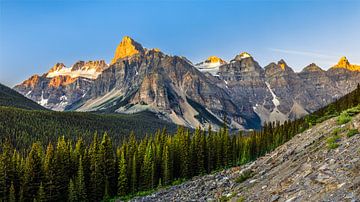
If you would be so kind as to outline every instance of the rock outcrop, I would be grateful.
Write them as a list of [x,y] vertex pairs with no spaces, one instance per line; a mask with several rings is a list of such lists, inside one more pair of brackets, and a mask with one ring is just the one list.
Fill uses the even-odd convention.
[[[289,141],[265,156],[260,158],[255,161],[239,167],[235,167],[213,174],[203,176],[195,177],[191,180],[182,184],[158,191],[151,195],[132,199],[132,201],[220,201],[224,200],[229,201],[300,201],[360,201],[360,133],[350,137],[346,136],[347,131],[351,128],[356,128],[360,131],[360,115],[357,115],[352,122],[340,126],[336,124],[336,117],[315,126],[308,130],[295,136]],[[340,130],[340,134],[339,147],[335,149],[329,149],[327,145],[327,140],[332,134],[334,130]],[[236,180],[245,173],[250,173],[248,178],[239,182]]]
[[125,36],[120,43],[116,49],[114,57],[111,62],[111,64],[113,64],[117,62],[117,60],[123,58],[132,56],[132,55],[144,53],[144,50],[141,44],[138,43],[131,38],[127,36]]

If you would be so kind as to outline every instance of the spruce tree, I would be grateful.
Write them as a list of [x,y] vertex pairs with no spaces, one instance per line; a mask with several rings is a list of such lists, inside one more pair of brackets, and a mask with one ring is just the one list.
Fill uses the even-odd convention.
[[14,184],[12,181],[11,183],[9,195],[9,197],[8,201],[11,202],[15,202],[16,200],[16,194]]
[[68,197],[67,201],[71,202],[75,202],[78,201],[77,198],[77,194],[75,189],[75,185],[73,179],[70,179],[68,189]]
[[132,158],[131,165],[131,177],[130,181],[131,187],[131,193],[135,193],[137,190],[138,180],[137,167],[137,163],[136,154],[134,153]]
[[119,168],[118,185],[118,189],[117,194],[120,196],[122,196],[126,195],[127,191],[128,184],[127,175],[127,166],[124,154],[124,151],[121,151],[119,162]]
[[77,172],[76,181],[76,190],[77,200],[81,202],[82,202],[87,200],[86,188],[85,183],[84,173],[82,156],[80,156],[79,159],[79,164]]
[[54,149],[52,144],[50,143],[47,147],[44,163],[44,177],[43,181],[45,186],[45,195],[47,200],[49,201],[53,201],[57,199],[58,198],[57,193],[57,189],[55,181],[57,180],[57,174],[58,176],[55,160]]
[[37,195],[37,201],[39,202],[43,202],[47,201],[46,198],[43,184],[41,182],[39,188]]
[[42,173],[42,154],[41,147],[38,143],[34,143],[27,158],[26,163],[25,172],[24,193],[23,193],[25,202],[26,201],[36,199],[42,178],[43,174]]

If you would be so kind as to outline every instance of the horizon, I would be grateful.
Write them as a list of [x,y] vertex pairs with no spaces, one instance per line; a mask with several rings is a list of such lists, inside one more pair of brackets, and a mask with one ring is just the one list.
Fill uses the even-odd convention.
[[129,36],[147,48],[159,48],[164,54],[183,56],[187,58],[195,64],[202,61],[213,55],[228,61],[242,52],[249,52],[262,68],[270,63],[284,59],[289,66],[298,72],[311,63],[315,63],[325,70],[336,64],[342,56],[346,56],[351,64],[360,64],[360,41],[356,39],[360,34],[360,29],[357,25],[360,20],[360,2],[354,1],[323,1],[319,0],[309,1],[226,1],[219,6],[219,1],[206,2],[202,1],[197,2],[189,1],[172,3],[165,1],[123,1],[119,2],[109,1],[74,2],[62,1],[51,2],[45,1],[22,1],[0,1],[0,63],[1,69],[0,82],[8,86],[12,87],[35,74],[41,74],[48,71],[55,63],[62,62],[68,67],[80,60],[105,60],[108,64],[114,55],[116,47],[124,36]]

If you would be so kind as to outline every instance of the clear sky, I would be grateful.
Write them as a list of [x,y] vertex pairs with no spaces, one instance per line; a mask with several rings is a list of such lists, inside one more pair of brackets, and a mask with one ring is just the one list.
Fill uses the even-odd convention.
[[113,55],[116,47],[124,35],[129,35],[145,47],[151,48],[156,47],[168,54],[185,56],[195,63],[203,60],[211,55],[216,55],[226,60],[230,60],[242,51],[248,51],[263,66],[273,61],[277,61],[283,58],[294,70],[299,71],[308,64],[314,62],[326,69],[336,62],[343,55],[347,56],[351,63],[360,64],[360,1],[320,0],[255,0],[250,1],[222,0],[209,1],[201,0],[155,1],[147,0],[117,1],[113,0],[97,1],[68,1],[64,0],[58,1],[0,0],[0,82],[12,86],[35,74],[41,74],[47,71],[57,62],[62,62],[69,66],[79,60],[91,60],[104,59],[109,63]]

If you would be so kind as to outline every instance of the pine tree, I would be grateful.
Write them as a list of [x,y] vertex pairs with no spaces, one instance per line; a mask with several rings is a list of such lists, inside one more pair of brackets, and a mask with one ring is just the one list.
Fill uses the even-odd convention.
[[16,200],[16,195],[15,197],[16,194],[14,184],[12,181],[11,183],[9,195],[9,197],[8,201],[11,202],[15,202]]
[[117,193],[119,196],[123,196],[126,195],[127,191],[128,182],[127,177],[127,166],[123,150],[120,155],[119,166],[118,186],[118,190]]
[[171,176],[171,162],[170,157],[169,146],[167,145],[165,145],[165,147],[163,151],[162,162],[163,160],[163,169],[162,167],[163,172],[162,177],[163,175],[163,181],[164,185],[166,185],[170,183],[172,177]]
[[57,195],[57,191],[55,182],[57,178],[57,172],[55,160],[54,149],[52,144],[50,143],[47,148],[44,163],[44,177],[43,181],[45,186],[45,191],[46,199],[49,201],[53,201],[58,197]]
[[12,170],[11,151],[11,144],[9,140],[5,140],[5,141],[2,145],[2,154],[0,157],[0,162],[1,160],[0,167],[0,185],[2,185],[2,187],[0,189],[0,199],[2,199],[6,200],[8,197],[9,191],[11,184]]
[[[56,200],[59,201],[63,201],[67,199],[68,193],[67,194],[70,176],[70,170],[71,165],[70,158],[70,151],[69,146],[66,141],[64,136],[63,136],[58,139],[58,140],[56,148],[55,159],[55,166],[56,170],[55,175],[55,183],[57,196]],[[62,173],[59,176],[58,173]]]
[[132,169],[131,174],[131,178],[130,182],[131,186],[131,193],[135,193],[137,190],[137,186],[138,182],[137,184],[138,179],[137,170],[137,163],[136,154],[133,154],[132,160],[131,163],[131,167]]
[[76,190],[77,200],[81,202],[86,201],[87,199],[86,189],[84,175],[83,163],[82,156],[80,156],[79,159],[79,164],[76,179]]
[[77,194],[76,192],[74,183],[72,179],[70,179],[68,189],[68,201],[72,202],[76,202],[77,200]]
[[90,184],[91,188],[90,195],[91,193],[91,198],[96,201],[100,200],[103,198],[104,190],[105,179],[104,174],[104,167],[102,156],[100,153],[99,145],[97,135],[95,133],[93,142],[92,142],[90,154],[91,162],[90,168],[91,176]]
[[115,164],[114,150],[113,149],[111,140],[107,133],[104,133],[102,141],[99,147],[101,159],[101,166],[103,169],[103,174],[105,179],[107,179],[109,184],[108,191],[110,195],[114,195],[116,193],[116,189],[117,183],[116,185]]
[[46,200],[46,198],[43,184],[41,182],[40,185],[37,195],[37,201],[40,202],[45,202]]
[[42,156],[41,146],[37,143],[34,143],[28,156],[26,161],[25,174],[24,190],[23,196],[24,194],[24,200],[28,201],[31,200],[36,199],[42,178]]

